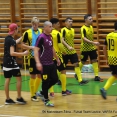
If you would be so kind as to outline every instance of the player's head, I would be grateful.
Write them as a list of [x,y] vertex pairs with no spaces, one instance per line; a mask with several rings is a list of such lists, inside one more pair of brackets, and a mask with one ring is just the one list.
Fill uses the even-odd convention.
[[55,18],[51,18],[50,21],[52,24],[53,28],[54,28],[58,30],[60,26],[59,19]]
[[52,23],[49,21],[45,21],[44,24],[44,33],[49,34],[51,33],[53,26],[52,28]]
[[114,29],[117,30],[117,20],[114,24]]
[[31,21],[33,30],[37,30],[38,28],[39,23],[39,19],[37,17],[33,17]]
[[9,26],[9,30],[8,34],[11,35],[16,35],[18,32],[18,28],[17,24],[13,23],[12,22]]
[[65,20],[65,24],[67,28],[71,28],[72,26],[73,21],[71,17],[67,17]]
[[86,25],[91,25],[93,21],[93,19],[91,15],[90,14],[86,14],[84,17],[84,18]]

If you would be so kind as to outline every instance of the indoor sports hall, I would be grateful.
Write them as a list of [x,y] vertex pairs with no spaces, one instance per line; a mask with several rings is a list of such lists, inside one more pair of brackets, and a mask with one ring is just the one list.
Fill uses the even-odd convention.
[[[107,91],[107,99],[103,99],[99,90],[104,87],[107,81],[112,75],[109,67],[107,63],[107,59],[104,54],[103,48],[104,44],[107,34],[114,31],[114,24],[117,20],[117,0],[0,0],[0,7],[1,5],[0,12],[0,117],[61,117],[93,117],[117,117],[117,90],[116,92],[117,85],[117,81],[115,80]],[[40,21],[39,28],[43,28],[43,23],[49,20],[53,17],[58,18],[60,22],[60,28],[63,28],[65,25],[65,19],[70,16],[73,20],[72,29],[73,27],[75,31],[74,40],[74,49],[75,49],[80,61],[80,50],[81,40],[80,29],[84,23],[84,15],[91,14],[93,18],[93,22],[92,26],[93,26],[94,33],[93,37],[95,42],[99,42],[101,44],[98,46],[96,46],[98,56],[97,58],[99,70],[99,76],[104,82],[94,80],[95,74],[94,76],[94,71],[89,58],[84,65],[81,71],[82,79],[90,81],[84,85],[79,85],[79,83],[75,77],[75,73],[73,65],[69,61],[66,68],[67,80],[66,87],[72,91],[72,95],[62,96],[61,91],[61,85],[54,84],[54,97],[51,97],[48,93],[50,100],[54,103],[55,107],[49,107],[45,106],[43,101],[38,97],[39,101],[35,102],[31,101],[30,94],[29,82],[30,76],[28,69],[28,60],[27,56],[20,57],[16,57],[17,62],[20,67],[21,72],[22,76],[22,92],[23,98],[27,101],[27,105],[12,104],[14,105],[5,105],[5,99],[6,99],[5,95],[4,86],[5,80],[3,70],[3,64],[4,42],[5,38],[8,34],[9,28],[10,23],[16,23],[18,26],[18,35],[14,37],[16,39],[22,36],[25,31],[31,27],[31,21],[32,17],[38,17]],[[13,100],[16,100],[17,96],[16,87],[16,79],[13,77],[11,80],[9,88],[10,92],[9,93]],[[16,51],[21,52],[25,51],[19,43],[16,47]],[[110,46],[113,48],[117,48],[112,42]],[[41,91],[41,86],[39,86],[38,91]]]

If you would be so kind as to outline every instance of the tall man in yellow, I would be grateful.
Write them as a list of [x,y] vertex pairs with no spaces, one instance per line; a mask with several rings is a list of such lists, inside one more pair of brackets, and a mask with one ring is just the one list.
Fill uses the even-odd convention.
[[81,30],[81,46],[80,50],[81,52],[81,56],[80,69],[81,69],[83,65],[86,61],[88,58],[89,55],[91,62],[93,66],[95,76],[94,81],[103,81],[103,79],[101,79],[98,75],[99,70],[98,72],[98,67],[97,56],[95,44],[97,47],[99,44],[99,42],[94,42],[93,35],[94,33],[92,25],[91,25],[93,21],[92,16],[89,14],[88,14],[84,16],[85,24],[82,26],[80,32]]
[[109,64],[111,72],[112,72],[112,76],[108,79],[104,87],[100,89],[101,94],[104,99],[108,98],[106,96],[106,90],[108,90],[108,89],[112,84],[116,79],[117,81],[117,20],[114,24],[114,27],[115,31],[108,34],[106,37],[103,49],[106,59],[107,57],[108,62],[107,63]]
[[68,17],[69,18],[66,18],[65,22],[65,26],[67,26],[61,29],[62,37],[63,37],[62,42],[64,45],[64,47],[66,51],[66,55],[64,56],[64,60],[65,64],[67,64],[69,59],[70,61],[74,66],[75,68],[75,73],[76,73],[78,77],[78,81],[80,85],[83,85],[88,83],[88,81],[87,80],[83,80],[81,74],[81,72],[79,66],[78,57],[75,49],[74,48],[74,29],[72,27],[72,22],[73,22],[72,18]]
[[[22,45],[24,48],[29,49],[30,53],[28,57],[28,62],[30,75],[30,79],[29,84],[31,95],[31,100],[34,101],[38,101],[38,100],[35,94],[36,93],[41,82],[41,79],[40,72],[37,70],[35,61],[34,56],[34,47],[38,36],[42,33],[42,29],[38,28],[39,24],[39,19],[37,17],[33,17],[31,21],[32,26],[33,27],[24,32],[23,36]],[[27,46],[26,44],[27,42]]]
[[51,24],[52,22],[53,29],[51,33],[52,34],[53,46],[55,51],[61,62],[60,66],[57,66],[57,64],[56,60],[54,60],[55,64],[56,64],[56,66],[60,73],[60,78],[62,85],[62,95],[64,96],[72,94],[71,93],[71,91],[67,90],[66,87],[66,67],[63,59],[63,55],[61,55],[66,53],[63,45],[61,41],[62,40],[62,36],[60,32],[59,33],[60,25],[59,20],[57,18],[53,18],[51,19],[50,20]]

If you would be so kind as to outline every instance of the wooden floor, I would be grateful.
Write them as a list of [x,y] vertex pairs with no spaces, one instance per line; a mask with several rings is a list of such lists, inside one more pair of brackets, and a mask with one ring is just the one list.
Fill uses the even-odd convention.
[[[22,92],[22,94],[25,99],[28,103],[25,105],[4,105],[5,100],[5,96],[4,91],[1,90],[0,93],[0,117],[117,117],[117,107],[116,96],[108,96],[107,100],[103,100],[101,96],[99,95],[90,95],[78,94],[74,94],[67,96],[61,96],[61,94],[59,93],[55,93],[55,97],[51,98],[50,96],[50,100],[55,104],[55,107],[46,107],[43,102],[39,99],[39,102],[32,102],[30,99],[30,93],[28,92]],[[17,91],[12,91],[11,90],[10,95],[15,101],[17,95],[16,92]],[[103,78],[108,76],[108,78],[110,74],[109,72],[107,73],[101,73],[103,77]],[[84,76],[86,76],[88,77],[85,73]],[[90,75],[91,75],[92,74],[87,74]],[[90,77],[92,76],[88,76]]]
[[[1,96],[0,99],[0,117],[90,117],[117,117],[117,103],[115,97],[116,96],[108,96],[108,98],[107,100],[103,100],[100,95],[87,95],[77,94],[73,94],[69,96],[61,96],[61,94],[55,94],[55,98],[51,98],[51,100],[55,105],[55,107],[46,107],[40,99],[39,102],[34,102],[30,101],[30,93],[28,92],[24,92],[22,93],[24,98],[28,101],[27,105],[4,105],[5,98],[4,93],[4,91],[0,91]],[[13,98],[15,101],[16,94],[15,90],[13,93],[13,90],[10,94]]]

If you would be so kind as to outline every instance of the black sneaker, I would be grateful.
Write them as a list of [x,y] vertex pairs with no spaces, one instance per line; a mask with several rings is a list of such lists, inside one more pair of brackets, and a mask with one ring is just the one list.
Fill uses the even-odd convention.
[[103,82],[103,78],[102,80],[99,76],[95,76],[94,81],[98,81]]
[[38,102],[39,101],[36,96],[34,96],[30,98],[32,99],[31,100],[35,102]]
[[19,104],[26,104],[27,102],[21,97],[22,98],[17,98],[16,103]]
[[55,84],[60,85],[61,85],[61,81],[59,79],[57,83]]
[[15,102],[11,99],[6,99],[5,101],[5,105],[15,104]]
[[88,83],[90,81],[86,80],[82,80],[79,84],[80,85],[84,85]]
[[106,96],[106,90],[103,88],[101,88],[100,91],[103,98],[103,99],[107,99]]
[[76,80],[78,80],[77,73],[76,75],[75,73],[74,78],[76,78]]

